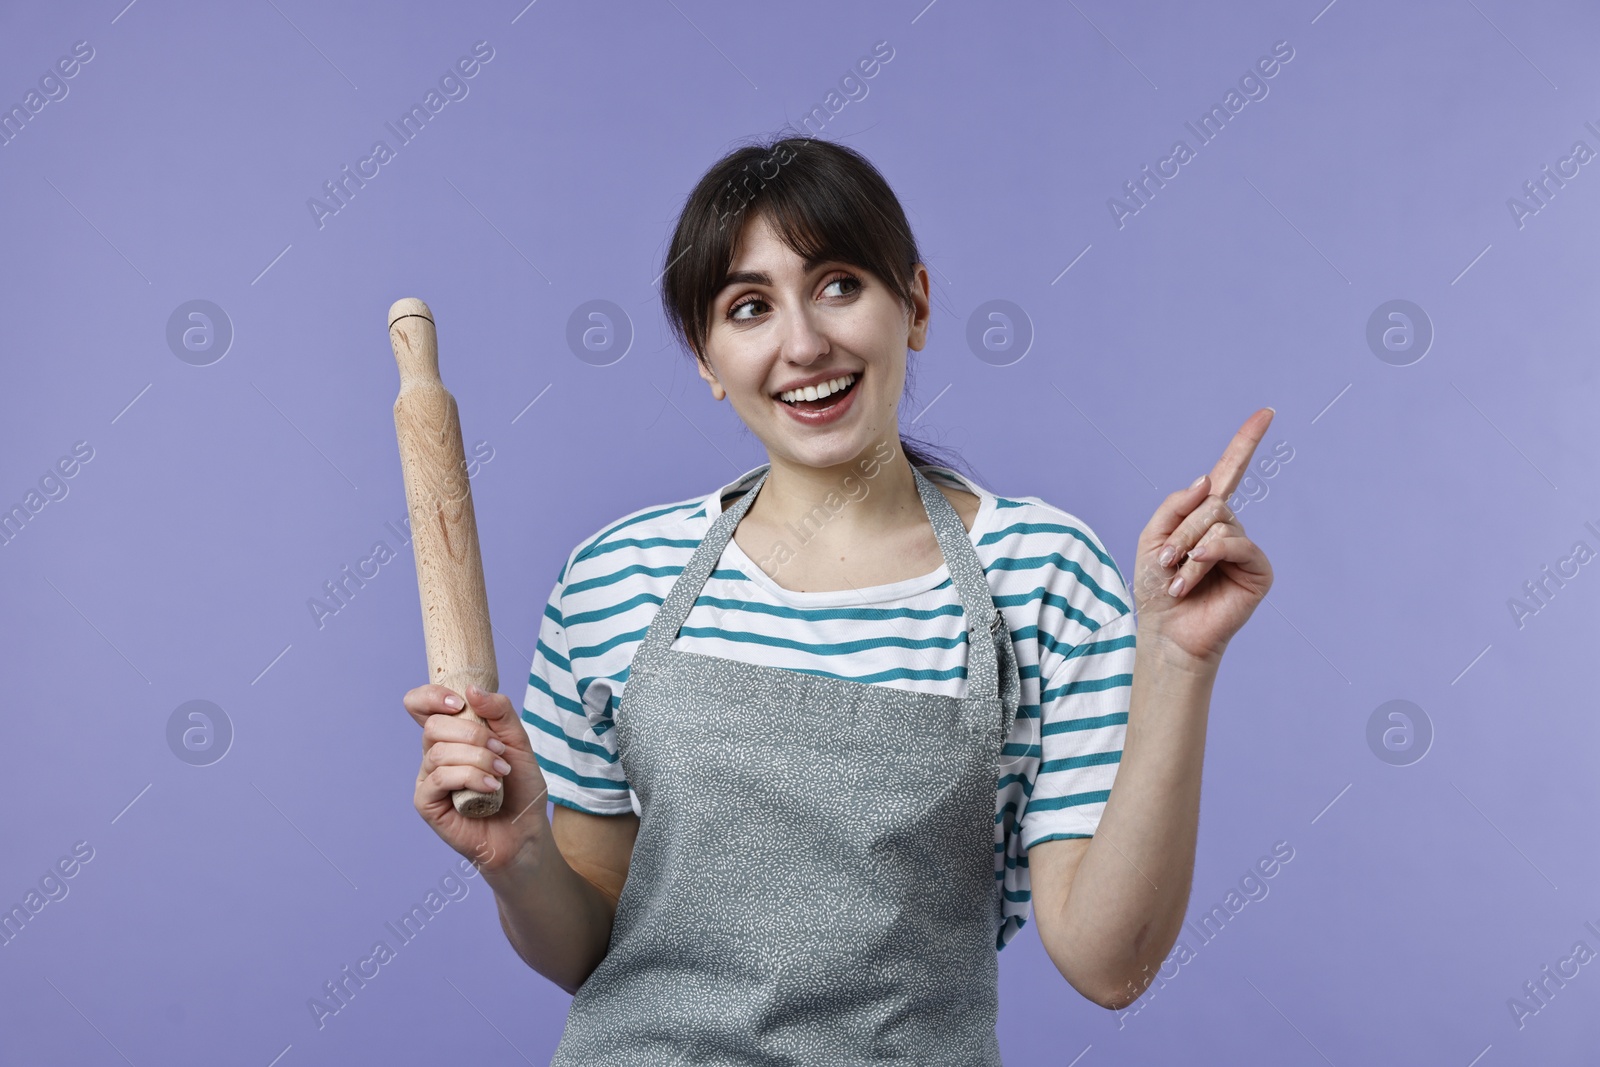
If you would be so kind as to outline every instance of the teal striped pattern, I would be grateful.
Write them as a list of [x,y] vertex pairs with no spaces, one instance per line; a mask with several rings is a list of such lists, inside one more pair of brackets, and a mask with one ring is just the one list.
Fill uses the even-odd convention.
[[[995,945],[1000,950],[1029,919],[1031,902],[1027,849],[1039,842],[1093,837],[1122,755],[1136,643],[1131,596],[1116,564],[1086,523],[1036,497],[999,497],[952,469],[921,467],[929,479],[972,492],[982,501],[970,535],[1011,634],[1022,680],[1021,705],[996,783],[995,870],[1003,891]],[[633,655],[650,621],[721,507],[723,498],[755,481],[759,467],[707,496],[641,509],[605,526],[572,550],[545,605],[521,715],[555,803],[596,815],[639,811],[618,759],[614,723]],[[817,675],[955,696],[965,693],[966,644],[960,600],[945,567],[905,581],[844,591],[800,592],[788,589],[741,550],[736,534],[707,582],[672,648]]]

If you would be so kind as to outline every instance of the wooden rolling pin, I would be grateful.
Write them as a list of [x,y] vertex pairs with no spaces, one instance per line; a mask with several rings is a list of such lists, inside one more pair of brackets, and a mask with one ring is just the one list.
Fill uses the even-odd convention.
[[[417,298],[396,300],[388,312],[389,336],[400,374],[400,387],[393,412],[411,523],[412,540],[421,605],[430,680],[464,696],[469,682],[488,692],[498,691],[498,679],[481,557],[456,401],[440,380],[436,329],[429,307]],[[455,811],[467,817],[490,817],[501,808],[503,789],[487,794],[464,788],[452,793]],[[468,706],[456,714],[469,721],[481,721]]]

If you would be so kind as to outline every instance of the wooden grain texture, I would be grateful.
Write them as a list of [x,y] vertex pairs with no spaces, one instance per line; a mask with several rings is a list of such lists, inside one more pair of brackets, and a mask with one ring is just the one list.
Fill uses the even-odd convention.
[[[400,389],[394,407],[394,419],[409,510],[430,681],[464,695],[469,682],[488,692],[498,692],[498,679],[481,557],[456,401],[441,381],[438,368],[436,327],[430,310],[423,301],[407,297],[394,303],[389,312],[390,340],[400,372]],[[454,809],[467,817],[493,816],[500,808],[504,788],[487,794],[468,789],[453,792]],[[468,705],[457,716],[475,722],[480,721]]]

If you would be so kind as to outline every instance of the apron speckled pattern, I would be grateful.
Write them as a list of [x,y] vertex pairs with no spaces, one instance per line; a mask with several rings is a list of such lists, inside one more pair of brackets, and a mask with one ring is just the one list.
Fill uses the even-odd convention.
[[994,856],[996,779],[1001,751],[1015,718],[1021,685],[1010,635],[961,518],[937,488],[913,465],[914,480],[966,614],[966,696],[932,694],[674,650],[670,647],[734,532],[770,472],[770,464],[742,497],[714,521],[654,617],[632,660],[616,719],[620,761],[641,806],[641,819],[606,955],[575,995],[551,1067],[824,1067],[864,1064],[999,1065],[996,931],[1001,903]]

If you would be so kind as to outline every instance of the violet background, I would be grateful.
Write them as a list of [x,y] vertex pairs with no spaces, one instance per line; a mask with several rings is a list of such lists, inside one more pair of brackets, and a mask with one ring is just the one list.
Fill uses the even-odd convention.
[[[1575,2],[1180,4],[906,2],[759,7],[695,0],[658,3],[212,4],[117,1],[0,9],[0,104],[13,105],[80,39],[95,56],[0,154],[6,417],[0,425],[0,507],[10,509],[81,439],[95,454],[0,552],[8,695],[0,904],[9,911],[78,840],[95,855],[0,953],[0,1063],[15,1064],[547,1063],[570,1000],[511,951],[480,878],[319,1030],[307,1005],[458,861],[411,807],[419,738],[398,699],[426,673],[409,546],[319,630],[306,603],[406,514],[391,413],[397,382],[383,316],[402,295],[429,302],[467,439],[494,450],[473,483],[504,691],[520,701],[543,603],[571,546],[628,510],[711,491],[765,460],[757,441],[713,401],[664,327],[654,283],[678,205],[704,169],[734,145],[801,119],[881,40],[895,55],[818,133],[866,152],[901,196],[932,268],[936,314],[901,425],[958,450],[994,492],[1040,496],[1088,521],[1129,573],[1137,534],[1162,496],[1202,473],[1257,406],[1278,409],[1259,456],[1285,441],[1294,453],[1239,515],[1276,567],[1276,586],[1230,648],[1213,698],[1191,919],[1208,910],[1279,840],[1296,855],[1219,935],[1123,1018],[1083,1000],[1053,969],[1031,923],[1002,954],[1001,1041],[1007,1064],[1574,1064],[1592,1062],[1600,1035],[1600,968],[1587,966],[1519,1030],[1506,1003],[1600,924],[1594,684],[1577,670],[1595,655],[1600,578],[1588,564],[1519,629],[1506,602],[1600,527],[1595,424],[1598,164],[1589,163],[1520,228],[1506,201],[1600,126],[1599,9]],[[305,204],[482,39],[495,58],[320,229]],[[1295,57],[1120,230],[1106,202],[1282,40]],[[603,367],[578,359],[565,338],[573,309],[597,298],[625,308],[636,335],[626,357]],[[1421,305],[1436,334],[1422,360],[1395,367],[1367,346],[1368,316],[1396,297]],[[235,334],[224,358],[195,367],[168,348],[167,319],[194,298],[219,304]],[[1394,698],[1416,703],[1435,733],[1423,760],[1394,767],[1368,747],[1368,717]],[[221,706],[235,734],[223,760],[192,767],[167,744],[173,711],[197,698]],[[969,318],[996,298],[1022,307],[1034,337],[1021,361],[981,360],[965,341]]]

